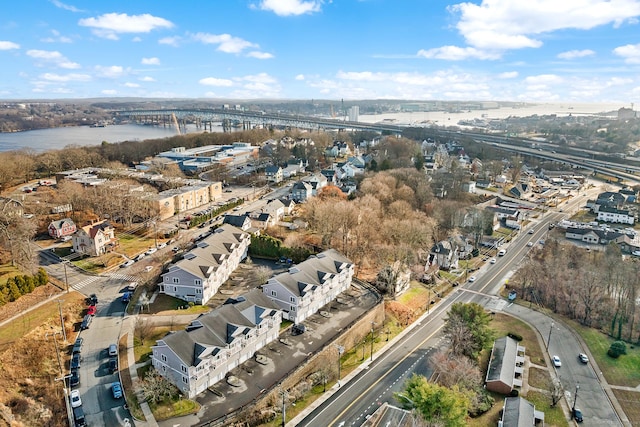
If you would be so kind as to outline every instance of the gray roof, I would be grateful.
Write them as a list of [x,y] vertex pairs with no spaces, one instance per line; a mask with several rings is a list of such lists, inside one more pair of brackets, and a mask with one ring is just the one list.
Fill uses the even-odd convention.
[[258,290],[254,289],[246,294],[221,306],[210,312],[202,315],[190,323],[186,329],[181,331],[170,333],[160,340],[166,344],[187,366],[197,366],[203,358],[215,354],[246,334],[266,319],[275,316],[278,310],[276,305]]
[[351,266],[351,262],[345,257],[334,249],[329,249],[315,256],[310,257],[302,263],[293,266],[286,272],[274,276],[271,280],[279,282],[295,295],[302,296],[309,292],[313,292],[317,287],[321,286],[327,281],[345,269]]
[[503,427],[533,426],[535,423],[535,407],[532,403],[521,397],[505,397],[503,416],[502,419],[503,423]]
[[240,227],[241,228],[246,226],[245,222],[247,221],[248,217],[247,215],[233,215],[227,214],[224,218],[224,224],[228,224],[236,227]]
[[517,350],[518,345],[517,341],[509,337],[505,336],[495,340],[488,369],[486,380],[487,382],[494,381],[500,381],[512,387],[515,374]]

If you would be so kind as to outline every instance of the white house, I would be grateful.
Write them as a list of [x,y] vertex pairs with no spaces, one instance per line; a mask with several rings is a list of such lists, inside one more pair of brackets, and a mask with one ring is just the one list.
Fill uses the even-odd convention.
[[312,195],[314,196],[324,187],[328,185],[328,181],[326,177],[320,173],[316,173],[302,180],[312,186]]
[[298,181],[292,186],[291,195],[291,199],[298,203],[305,202],[308,198],[312,197],[313,191],[311,184],[303,181]]
[[79,228],[76,233],[72,236],[73,242],[73,248],[76,253],[85,254],[92,256],[98,256],[110,251],[118,245],[118,240],[115,236],[115,231],[108,221],[104,220],[99,222],[95,222],[86,226]]
[[270,165],[265,168],[266,181],[269,182],[278,183],[282,182],[284,177],[282,168],[279,166],[272,166]]
[[202,315],[190,323],[185,330],[170,333],[156,343],[152,348],[152,363],[157,372],[168,380],[190,399],[224,378],[228,372],[254,356],[257,351],[278,338],[282,317],[281,311],[267,298],[257,288],[240,297],[229,300],[223,305],[209,313]]
[[324,306],[333,300],[341,293],[349,288],[354,272],[354,265],[345,257],[334,249],[329,249],[298,264],[293,266],[286,272],[274,276],[262,287],[264,294],[280,307],[283,311],[283,317],[295,323],[299,323],[320,310]]
[[613,207],[601,206],[598,211],[598,215],[597,220],[607,222],[629,224],[633,225],[635,221],[634,215],[629,213],[629,211],[617,209]]
[[248,247],[250,243],[250,235],[237,228],[227,224],[223,224],[210,235],[197,243],[196,247],[184,255],[183,259],[169,266],[168,271],[161,275],[160,292],[190,302],[198,304],[205,304],[212,296],[216,294],[220,286],[226,281],[242,260],[246,259]]

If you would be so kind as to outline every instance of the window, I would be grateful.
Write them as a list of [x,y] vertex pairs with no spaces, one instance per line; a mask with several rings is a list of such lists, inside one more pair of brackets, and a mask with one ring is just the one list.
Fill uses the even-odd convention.
[[196,289],[196,294],[202,294],[202,289]]
[[194,282],[195,285],[197,286],[202,285],[202,281],[199,279],[195,279]]
[[296,311],[296,307],[292,305],[291,307],[290,305],[290,311],[294,312]]
[[172,280],[172,282],[178,284],[176,283],[180,283],[179,278],[177,277],[173,277]]
[[271,290],[271,296],[277,297],[277,292],[275,290]]
[[163,362],[167,362],[167,358],[166,355],[162,354],[161,357],[161,359]]
[[181,365],[181,368],[182,372],[187,373],[188,373],[188,370],[186,366],[185,365]]
[[164,365],[162,365],[162,371],[166,373],[166,366]]
[[292,296],[291,298],[290,296],[290,301],[294,303],[296,302],[296,298]]
[[186,384],[188,384],[188,378],[183,376],[182,378],[182,382]]

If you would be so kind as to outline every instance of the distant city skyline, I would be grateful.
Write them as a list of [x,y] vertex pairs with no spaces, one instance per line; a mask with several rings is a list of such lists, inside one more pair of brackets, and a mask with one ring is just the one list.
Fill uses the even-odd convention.
[[439,0],[243,0],[164,2],[144,0],[130,1],[25,0],[4,8],[0,21],[0,99],[41,99],[118,97],[247,99],[377,99],[616,103],[626,106],[640,103],[640,0],[575,0],[568,2],[545,0],[481,0],[462,2]]

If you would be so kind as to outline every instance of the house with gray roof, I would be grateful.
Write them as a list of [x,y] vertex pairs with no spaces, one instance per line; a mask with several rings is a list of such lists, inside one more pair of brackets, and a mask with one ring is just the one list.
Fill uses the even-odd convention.
[[288,271],[274,276],[262,287],[264,294],[280,307],[283,312],[283,317],[295,323],[299,323],[317,312],[324,306],[335,299],[341,293],[349,289],[354,272],[354,264],[335,249],[329,249],[309,258],[303,262],[290,267]]
[[190,399],[225,378],[226,374],[254,356],[257,351],[278,338],[283,313],[257,288],[235,299],[228,300],[224,305],[198,317],[189,324],[185,330],[170,333],[156,342],[152,349],[152,363],[157,372],[173,384]]
[[439,269],[447,270],[457,268],[459,259],[458,248],[455,244],[450,241],[440,241],[434,245],[431,249],[428,260],[428,266],[432,266],[437,265]]
[[282,182],[282,181],[284,177],[282,168],[279,166],[270,165],[265,168],[265,174],[267,182],[279,183]]
[[225,214],[223,222],[224,224],[228,224],[241,229],[241,230],[245,231],[249,230],[252,226],[251,220],[248,215],[242,214],[244,215],[239,215]]
[[507,397],[505,400],[502,413],[501,422],[502,427],[513,427],[536,426],[544,426],[544,412],[536,410],[534,404],[521,397]]
[[507,336],[504,336],[494,341],[486,377],[486,389],[492,391],[507,395],[516,387],[522,387],[522,376],[524,369],[524,360],[525,348],[519,345],[517,341]]
[[291,199],[297,203],[305,202],[308,198],[312,197],[313,191],[311,184],[303,181],[297,181],[293,186],[291,192]]
[[160,292],[190,302],[198,304],[204,304],[217,293],[221,285],[226,281],[242,260],[246,258],[250,240],[250,235],[238,228],[224,223],[210,235],[199,241],[193,249],[183,255],[182,259],[169,266],[167,271],[161,275]]
[[602,206],[598,209],[597,216],[597,220],[606,222],[628,224],[633,225],[635,221],[635,216],[627,210],[618,209],[614,207]]
[[51,237],[55,239],[60,238],[66,236],[70,236],[76,232],[77,227],[73,220],[69,218],[65,218],[60,220],[52,221],[48,227],[48,233]]

